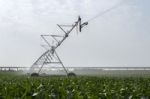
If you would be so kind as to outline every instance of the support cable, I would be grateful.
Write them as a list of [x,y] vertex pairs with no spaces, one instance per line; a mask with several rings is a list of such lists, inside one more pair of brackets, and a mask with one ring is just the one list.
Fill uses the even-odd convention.
[[106,11],[101,12],[92,18],[87,21],[88,22],[90,22],[99,17],[102,16],[107,13],[117,8],[122,5],[125,1],[126,0],[123,0],[121,1],[115,5],[110,8],[105,10]]

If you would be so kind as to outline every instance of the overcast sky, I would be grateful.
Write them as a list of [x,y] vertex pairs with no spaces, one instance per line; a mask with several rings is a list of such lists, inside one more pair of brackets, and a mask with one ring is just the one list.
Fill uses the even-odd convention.
[[[60,57],[64,63],[65,66],[150,66],[150,10],[150,0],[125,0],[120,6],[106,14],[93,20],[89,22],[89,25],[85,27],[81,33],[77,35],[75,31],[73,31],[69,38],[57,49]],[[45,51],[40,45],[42,42],[40,36],[42,34],[56,34],[59,32],[56,24],[71,24],[77,20],[77,16],[80,15],[84,21],[88,20],[93,17],[111,7],[122,1],[120,0],[0,0],[0,66],[31,66],[36,59]]]

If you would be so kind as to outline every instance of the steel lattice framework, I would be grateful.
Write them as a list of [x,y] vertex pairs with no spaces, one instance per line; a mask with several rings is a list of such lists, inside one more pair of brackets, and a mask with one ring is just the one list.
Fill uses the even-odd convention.
[[[57,65],[61,65],[66,73],[67,75],[68,73],[68,72],[63,63],[59,57],[56,51],[56,50],[66,39],[69,35],[74,29],[75,28],[79,29],[76,31],[80,31],[80,33],[82,29],[86,24],[87,26],[88,22],[84,22],[82,25],[81,20],[80,16],[79,16],[77,21],[75,22],[71,25],[58,25],[57,23],[57,25],[64,33],[64,35],[63,36],[59,35],[41,35],[42,38],[45,42],[48,47],[48,49],[36,60],[30,68],[30,73],[40,73],[43,67],[43,66],[51,64],[53,64],[57,66]],[[53,40],[56,42],[54,44],[50,44],[50,43],[47,39],[46,37],[50,37],[54,39]],[[67,30],[66,30],[63,28],[67,28]]]

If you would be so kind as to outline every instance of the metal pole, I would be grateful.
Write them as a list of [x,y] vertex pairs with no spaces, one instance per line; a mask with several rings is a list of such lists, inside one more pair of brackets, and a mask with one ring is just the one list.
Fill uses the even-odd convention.
[[57,53],[56,54],[56,50],[55,53],[57,57],[65,71],[68,77],[68,71],[67,70],[60,59]]

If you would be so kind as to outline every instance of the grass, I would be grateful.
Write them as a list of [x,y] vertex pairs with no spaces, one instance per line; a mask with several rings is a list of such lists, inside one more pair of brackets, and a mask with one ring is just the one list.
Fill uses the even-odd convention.
[[66,77],[31,77],[24,75],[16,75],[8,73],[0,73],[0,99],[10,99],[14,98],[18,99],[150,99],[150,77],[103,77],[99,77],[81,76],[68,78]]

